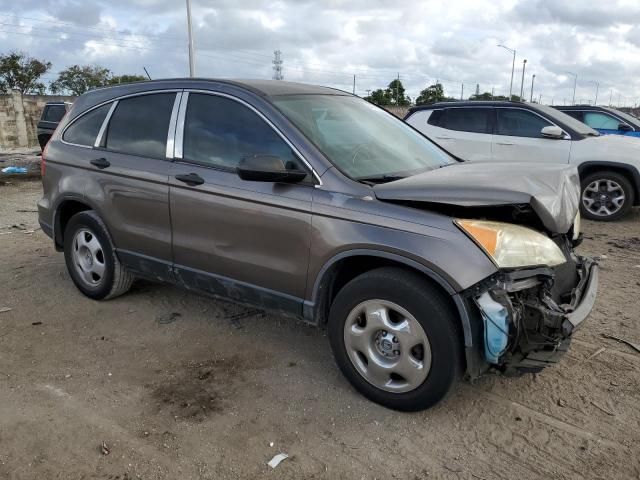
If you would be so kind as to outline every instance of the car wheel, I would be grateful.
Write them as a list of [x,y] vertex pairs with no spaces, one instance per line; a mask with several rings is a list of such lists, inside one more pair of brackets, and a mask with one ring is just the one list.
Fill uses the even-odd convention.
[[339,368],[357,390],[372,401],[396,410],[415,411],[431,407],[442,399],[461,375],[463,363],[463,342],[456,313],[439,289],[418,274],[397,268],[379,268],[358,276],[340,290],[331,307],[328,326],[331,346]]
[[634,202],[634,191],[631,184],[627,178],[620,174],[612,172],[601,171],[590,174],[583,179],[581,183],[581,213],[583,217],[593,220],[608,221],[616,220],[627,214]]
[[68,271],[74,283],[83,294],[93,299],[106,299],[115,297],[128,291],[133,281],[133,277],[119,261],[115,254],[113,246],[105,225],[98,215],[92,211],[85,211],[76,214],[69,220],[64,233],[64,254]]

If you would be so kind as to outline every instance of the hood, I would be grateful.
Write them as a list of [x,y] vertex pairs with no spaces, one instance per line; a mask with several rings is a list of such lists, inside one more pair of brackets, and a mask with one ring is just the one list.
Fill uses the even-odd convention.
[[567,233],[572,226],[579,208],[580,188],[578,173],[575,166],[568,165],[490,162],[465,162],[430,171],[393,182],[375,185],[373,189],[376,197],[381,200],[426,202],[464,207],[481,207],[529,204],[540,219],[545,228],[554,233]]

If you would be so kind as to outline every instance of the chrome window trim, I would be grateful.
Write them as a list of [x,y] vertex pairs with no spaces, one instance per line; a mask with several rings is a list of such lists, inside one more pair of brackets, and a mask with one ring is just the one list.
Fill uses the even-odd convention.
[[118,103],[118,99],[112,103],[110,108],[107,113],[99,130],[98,134],[94,143],[94,147],[99,147],[100,145],[110,119]]
[[183,149],[184,129],[186,113],[186,110],[189,98],[189,91],[185,91],[182,95],[182,99],[177,116],[177,123],[176,127],[175,136],[174,157],[177,159],[183,159]]
[[73,119],[70,123],[66,125],[60,133],[59,138],[63,144],[78,147],[91,149],[95,148],[95,141],[93,145],[85,145],[77,144],[65,141],[63,137],[67,129],[69,128],[80,118],[92,111],[112,102],[116,102],[122,99],[139,96],[160,93],[178,93],[182,91],[182,89],[176,88],[166,89],[138,92],[120,96],[106,100],[97,104],[86,110]]
[[181,159],[183,158],[183,147],[185,119],[189,93],[198,93],[219,96],[238,102],[248,108],[255,113],[273,129],[276,133],[292,150],[300,159],[309,170],[318,183],[314,187],[321,187],[323,183],[319,175],[307,160],[300,152],[278,128],[263,114],[253,106],[247,102],[237,97],[225,93],[208,90],[194,89],[185,89],[186,99],[180,106],[180,111],[178,115],[178,123],[176,132],[175,157]]
[[172,159],[174,155],[175,140],[176,128],[176,123],[178,114],[178,110],[180,105],[183,94],[183,92],[177,92],[171,114],[170,119],[167,137],[165,157],[168,159]]
[[[562,140],[571,140],[571,136],[561,127],[560,127],[554,122],[548,118],[531,109],[524,108],[515,106],[495,106],[492,108],[501,109],[512,109],[523,110],[531,113],[539,117],[555,126],[559,128],[563,131],[564,135]],[[521,138],[545,138],[543,137],[528,137],[513,135],[505,135],[496,133],[492,133],[495,135],[504,136],[509,136]],[[497,131],[497,126],[498,120],[496,115],[496,124],[495,126]]]

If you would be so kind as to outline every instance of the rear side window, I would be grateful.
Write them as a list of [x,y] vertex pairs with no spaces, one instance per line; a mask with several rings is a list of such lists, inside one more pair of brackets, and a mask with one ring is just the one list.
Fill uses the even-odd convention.
[[449,108],[440,122],[441,127],[451,130],[476,133],[490,133],[490,116],[493,109],[487,108]]
[[66,109],[64,105],[47,105],[44,110],[42,120],[50,122],[58,122],[62,119],[66,112]]
[[526,110],[502,108],[497,108],[497,125],[496,134],[501,135],[528,137],[541,137],[541,130],[545,127],[553,125],[541,117],[533,113]]
[[430,125],[436,126],[440,126],[440,122],[442,117],[443,117],[443,110],[433,110],[431,114],[428,118],[427,123]]
[[183,147],[183,159],[209,166],[234,169],[242,158],[255,155],[274,155],[280,158],[289,169],[302,169],[299,161],[287,143],[262,119],[254,112],[245,106],[231,99],[213,95],[190,93],[185,120]]
[[66,129],[62,137],[64,141],[78,145],[89,146],[93,146],[101,126],[110,108],[111,104],[109,103],[92,110],[78,118]]
[[584,123],[592,128],[597,129],[601,129],[618,130],[620,121],[615,118],[605,114],[596,112],[584,112]]
[[105,147],[110,150],[117,152],[155,158],[166,158],[166,144],[170,119],[176,94],[172,93],[161,93],[159,94],[150,94],[119,100],[110,120],[106,134]]

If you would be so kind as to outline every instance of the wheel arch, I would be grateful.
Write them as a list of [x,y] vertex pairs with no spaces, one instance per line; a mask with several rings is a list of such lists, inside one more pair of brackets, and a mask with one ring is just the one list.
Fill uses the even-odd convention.
[[393,266],[419,273],[439,289],[458,315],[464,338],[464,344],[466,348],[471,348],[474,344],[470,313],[467,304],[452,285],[436,271],[416,261],[398,254],[383,251],[366,249],[357,249],[339,253],[327,261],[316,276],[313,287],[310,301],[305,301],[303,312],[305,319],[317,324],[321,324],[327,321],[330,306],[338,291],[348,282],[355,277],[373,269],[388,266]]
[[595,172],[602,171],[608,171],[617,173],[625,176],[631,184],[634,191],[634,206],[640,205],[640,173],[636,167],[624,163],[603,161],[588,161],[578,165],[578,171],[581,179]]
[[68,222],[72,216],[79,212],[92,210],[100,215],[98,210],[84,197],[79,195],[66,195],[59,199],[54,209],[53,222],[53,233],[54,243],[57,250],[62,250],[64,243],[64,231]]

